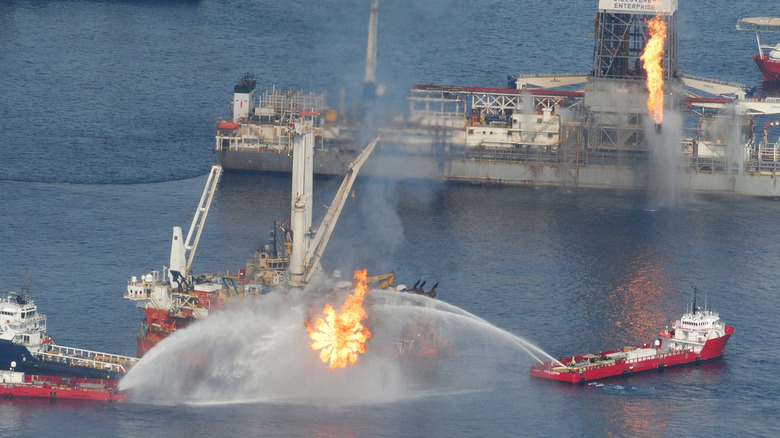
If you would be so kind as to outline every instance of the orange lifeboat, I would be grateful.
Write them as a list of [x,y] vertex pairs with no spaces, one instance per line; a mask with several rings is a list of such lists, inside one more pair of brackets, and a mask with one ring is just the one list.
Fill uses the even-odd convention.
[[237,130],[239,126],[237,123],[225,121],[223,119],[218,125],[218,129],[223,130]]

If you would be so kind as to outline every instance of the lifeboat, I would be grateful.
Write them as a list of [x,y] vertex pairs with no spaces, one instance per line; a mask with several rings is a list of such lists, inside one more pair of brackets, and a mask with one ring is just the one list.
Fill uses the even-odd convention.
[[236,123],[222,120],[218,125],[218,129],[223,130],[237,130],[240,126]]

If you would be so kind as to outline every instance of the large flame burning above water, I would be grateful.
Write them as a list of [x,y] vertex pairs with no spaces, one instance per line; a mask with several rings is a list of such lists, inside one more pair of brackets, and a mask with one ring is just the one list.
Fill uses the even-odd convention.
[[643,61],[643,65],[647,75],[647,86],[649,94],[647,102],[649,114],[656,124],[662,123],[663,119],[663,103],[664,95],[663,88],[664,84],[662,63],[667,27],[666,22],[662,15],[658,15],[648,22],[648,29],[650,38],[640,59]]
[[366,352],[366,341],[372,334],[361,322],[368,317],[362,305],[365,294],[370,291],[366,283],[367,270],[356,270],[354,274],[355,284],[355,294],[348,295],[340,312],[336,313],[331,305],[327,303],[323,311],[325,318],[317,318],[312,325],[309,319],[305,319],[306,329],[312,339],[311,348],[315,350],[320,350],[320,359],[325,363],[330,362],[329,368],[333,371],[336,367],[343,368],[347,365],[357,365],[357,354]]

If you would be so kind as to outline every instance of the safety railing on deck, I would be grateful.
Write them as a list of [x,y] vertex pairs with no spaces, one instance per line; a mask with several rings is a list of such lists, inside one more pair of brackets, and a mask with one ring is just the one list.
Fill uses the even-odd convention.
[[136,363],[139,359],[132,357],[95,351],[71,347],[56,345],[50,345],[47,352],[45,353],[47,360],[52,360],[68,364],[74,366],[85,366],[98,369],[106,369],[113,371],[124,373]]

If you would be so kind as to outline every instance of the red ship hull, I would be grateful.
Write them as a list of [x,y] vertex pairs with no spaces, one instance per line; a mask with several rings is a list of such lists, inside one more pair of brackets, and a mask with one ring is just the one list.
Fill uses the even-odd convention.
[[158,343],[175,331],[189,326],[195,319],[190,316],[173,316],[162,310],[152,308],[148,308],[144,310],[145,320],[142,324],[143,331],[137,335],[137,356],[141,357],[154,347]]
[[60,399],[111,402],[121,402],[125,401],[125,395],[120,393],[117,388],[118,380],[108,380],[52,377],[48,376],[25,375],[22,383],[0,383],[0,389],[3,399],[12,399],[16,397],[31,398],[44,398],[53,400]]
[[162,339],[152,338],[147,334],[139,333],[137,337],[137,356],[142,357],[158,343]]
[[756,55],[752,57],[756,63],[761,71],[763,76],[763,81],[768,82],[776,82],[780,81],[780,61],[771,60],[767,54],[762,57],[760,55]]
[[[698,354],[691,351],[669,352],[661,352],[651,356],[632,359],[620,359],[612,361],[602,361],[610,354],[621,351],[620,349],[559,359],[563,363],[588,361],[589,358],[599,358],[596,362],[589,365],[573,367],[563,367],[549,361],[533,366],[529,374],[533,377],[549,379],[572,383],[584,384],[586,382],[620,376],[627,376],[646,371],[660,371],[668,367],[681,366],[700,363],[716,359],[722,356],[728,341],[734,331],[733,327],[727,326],[725,335],[714,339],[707,340]],[[648,348],[648,345],[633,347],[636,349]]]

